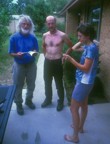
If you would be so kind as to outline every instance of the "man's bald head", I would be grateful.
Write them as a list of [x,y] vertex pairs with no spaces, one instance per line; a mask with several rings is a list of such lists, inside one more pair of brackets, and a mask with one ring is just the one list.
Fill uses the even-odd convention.
[[46,21],[46,22],[50,21],[54,21],[56,24],[56,18],[55,17],[50,15],[51,16],[47,16]]
[[51,33],[55,33],[56,29],[56,18],[55,17],[50,15],[51,16],[47,16],[46,21],[47,28],[48,28]]

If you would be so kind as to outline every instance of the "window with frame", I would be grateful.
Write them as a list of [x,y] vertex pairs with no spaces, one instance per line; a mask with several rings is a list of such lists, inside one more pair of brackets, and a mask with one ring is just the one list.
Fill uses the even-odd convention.
[[100,2],[99,2],[95,4],[90,7],[89,6],[88,12],[87,21],[93,25],[96,31],[96,39],[99,40],[100,36],[100,32],[101,18],[102,9],[101,4]]

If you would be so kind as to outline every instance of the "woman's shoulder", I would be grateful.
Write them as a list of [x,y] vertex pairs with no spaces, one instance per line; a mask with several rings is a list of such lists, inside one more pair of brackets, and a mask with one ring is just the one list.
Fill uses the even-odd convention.
[[91,43],[93,44],[88,45],[88,50],[98,50],[98,47],[95,43]]

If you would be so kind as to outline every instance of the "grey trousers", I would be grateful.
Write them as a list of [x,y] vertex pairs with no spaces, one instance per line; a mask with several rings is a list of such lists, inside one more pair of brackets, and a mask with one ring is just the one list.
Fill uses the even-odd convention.
[[23,87],[25,83],[27,86],[26,100],[28,101],[29,99],[29,101],[32,100],[33,96],[33,92],[35,88],[35,83],[37,71],[37,66],[35,62],[28,64],[22,65],[15,62],[14,61],[13,68],[13,81],[16,86],[15,98],[14,100],[16,104],[21,104],[23,102],[22,93]]

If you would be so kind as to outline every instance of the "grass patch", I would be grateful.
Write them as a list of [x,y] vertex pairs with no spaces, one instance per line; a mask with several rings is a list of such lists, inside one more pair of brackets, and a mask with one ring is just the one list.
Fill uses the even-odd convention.
[[37,41],[38,39],[39,49],[39,53],[40,53],[44,52],[42,50],[42,34],[40,33],[36,33]]
[[4,73],[5,70],[6,72],[7,66],[8,66],[12,64],[12,60],[9,54],[8,53],[8,37],[5,43],[1,49],[0,50],[0,74]]

